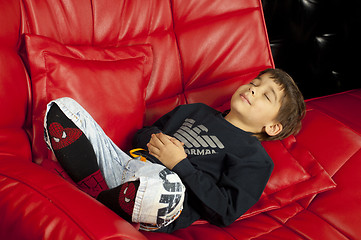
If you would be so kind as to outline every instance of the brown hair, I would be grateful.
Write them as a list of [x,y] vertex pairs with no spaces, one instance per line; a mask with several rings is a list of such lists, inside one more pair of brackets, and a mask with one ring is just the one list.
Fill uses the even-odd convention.
[[289,74],[280,69],[274,69],[270,68],[260,72],[258,76],[268,73],[270,74],[272,79],[274,79],[275,83],[279,85],[283,91],[283,96],[281,100],[280,99],[281,105],[276,120],[281,123],[283,127],[282,131],[278,134],[274,136],[269,136],[265,131],[256,134],[257,138],[261,141],[272,140],[278,140],[286,138],[293,134],[297,134],[300,130],[302,125],[301,122],[305,115],[305,103],[302,94],[294,81]]

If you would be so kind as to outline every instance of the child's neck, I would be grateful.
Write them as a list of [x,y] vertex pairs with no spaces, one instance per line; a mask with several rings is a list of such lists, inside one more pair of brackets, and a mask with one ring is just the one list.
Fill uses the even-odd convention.
[[257,132],[254,128],[246,124],[242,121],[241,121],[239,117],[236,116],[230,112],[223,118],[227,121],[236,127],[242,129],[243,131],[250,132],[254,133]]

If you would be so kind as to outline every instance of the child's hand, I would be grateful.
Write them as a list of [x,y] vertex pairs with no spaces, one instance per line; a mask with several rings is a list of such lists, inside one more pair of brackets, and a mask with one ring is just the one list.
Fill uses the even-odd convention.
[[181,161],[187,157],[187,155],[184,150],[183,146],[184,144],[176,139],[168,136],[162,133],[157,133],[159,134],[152,134],[150,142],[147,145],[150,154],[154,156],[158,159],[169,169],[171,169]]
[[174,141],[178,142],[177,141],[181,143],[183,147],[185,145],[183,144],[185,143],[181,142],[175,138],[171,136],[167,135],[163,133],[162,134],[167,137],[170,141],[174,142]]

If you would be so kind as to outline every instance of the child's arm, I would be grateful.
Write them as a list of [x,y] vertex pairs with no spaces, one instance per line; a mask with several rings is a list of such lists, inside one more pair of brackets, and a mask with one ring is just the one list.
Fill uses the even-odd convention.
[[[272,162],[264,161],[266,162],[255,161],[255,158],[263,157],[257,154],[252,154],[250,150],[250,153],[242,158],[232,155],[226,154],[224,157],[224,168],[219,178],[216,178],[208,173],[194,167],[187,158],[182,160],[172,169],[181,179],[192,197],[193,207],[201,216],[201,218],[206,220],[218,226],[226,226],[232,223],[257,202],[263,191],[269,178],[273,168]],[[208,157],[208,161],[212,161],[211,157]]]
[[151,139],[151,135],[154,134],[161,133],[163,130],[165,125],[174,113],[180,107],[176,107],[175,109],[164,115],[153,124],[154,125],[143,127],[142,129],[138,130],[136,134],[134,136],[132,144],[134,148],[135,147],[140,148],[147,149],[147,145]]

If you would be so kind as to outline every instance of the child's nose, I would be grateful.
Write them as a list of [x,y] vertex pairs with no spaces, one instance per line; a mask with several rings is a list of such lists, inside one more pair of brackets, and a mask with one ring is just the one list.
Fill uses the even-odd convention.
[[255,91],[254,87],[250,87],[249,90],[251,93],[253,97],[255,95]]

